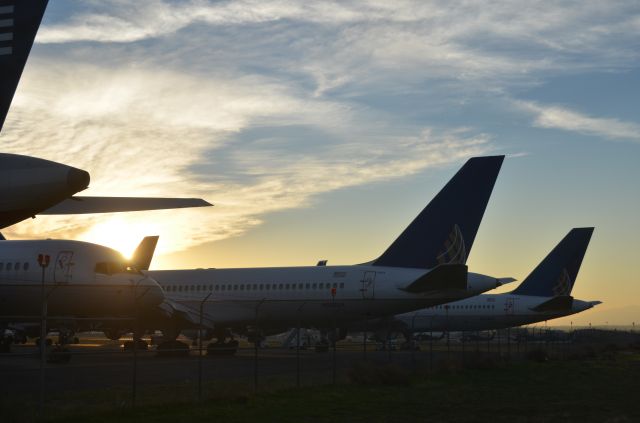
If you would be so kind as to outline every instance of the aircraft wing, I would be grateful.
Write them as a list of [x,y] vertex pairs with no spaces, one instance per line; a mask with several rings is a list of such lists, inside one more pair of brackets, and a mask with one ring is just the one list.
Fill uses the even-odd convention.
[[194,198],[165,198],[143,197],[104,197],[82,196],[73,196],[37,214],[44,215],[87,214],[152,210],[186,208],[197,207],[207,207],[213,205],[202,199]]

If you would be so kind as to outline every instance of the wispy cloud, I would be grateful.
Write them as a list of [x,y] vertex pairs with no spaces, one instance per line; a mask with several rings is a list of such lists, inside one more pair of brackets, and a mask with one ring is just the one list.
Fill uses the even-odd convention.
[[[316,2],[258,1],[211,2],[200,0],[181,2],[161,1],[135,2],[119,1],[104,3],[91,2],[92,11],[85,11],[80,7],[65,20],[45,25],[38,37],[40,43],[57,43],[87,41],[126,43],[163,37],[168,40],[181,30],[200,25],[198,30],[216,49],[224,52],[226,46],[216,43],[219,31],[229,31],[234,49],[241,47],[243,35],[233,30],[243,27],[252,34],[253,45],[261,45],[263,55],[252,49],[248,57],[241,49],[236,58],[258,58],[267,66],[285,61],[297,62],[299,69],[315,77],[319,86],[329,88],[374,76],[365,70],[374,65],[379,76],[387,75],[389,70],[405,70],[405,78],[456,78],[460,80],[491,80],[494,84],[531,80],[535,73],[568,69],[598,69],[633,63],[639,58],[634,35],[638,26],[640,9],[635,1],[616,2],[615,6],[596,1],[582,2],[579,8],[572,4],[550,4],[544,1],[516,2],[483,2],[459,3],[434,0],[416,3],[405,1],[396,2],[392,5],[377,1]],[[191,43],[198,43],[198,37],[191,37]],[[280,47],[280,52],[273,54],[274,47]],[[264,57],[273,56],[265,63]]]
[[610,139],[626,140],[640,142],[640,124],[622,121],[614,118],[601,118],[589,116],[569,109],[561,106],[549,105],[542,105],[532,102],[524,102],[520,101],[515,104],[522,109],[534,115],[534,125],[539,127],[560,129],[568,131],[572,131],[588,135],[592,135]]
[[[463,131],[436,131],[425,128],[415,128],[407,132],[393,131],[380,124],[364,125],[371,120],[365,111],[340,103],[309,97],[264,78],[243,76],[221,80],[142,68],[106,68],[76,64],[74,73],[67,72],[65,64],[54,60],[36,61],[32,71],[25,75],[24,88],[17,96],[3,135],[4,150],[51,159],[89,170],[93,180],[88,195],[202,196],[217,204],[213,209],[154,212],[152,221],[146,213],[112,216],[42,217],[16,225],[6,233],[12,237],[66,237],[108,242],[108,232],[100,227],[118,224],[135,240],[152,232],[161,233],[163,240],[161,252],[181,250],[197,244],[236,235],[261,222],[261,216],[268,212],[309,205],[314,195],[341,188],[410,175],[429,167],[455,162],[491,150],[488,137]],[[331,145],[317,147],[309,154],[257,134],[242,144],[237,137],[245,131],[267,125],[272,128],[285,128],[294,125],[309,129],[320,128],[331,138]],[[224,157],[219,163],[196,170],[205,157]]]

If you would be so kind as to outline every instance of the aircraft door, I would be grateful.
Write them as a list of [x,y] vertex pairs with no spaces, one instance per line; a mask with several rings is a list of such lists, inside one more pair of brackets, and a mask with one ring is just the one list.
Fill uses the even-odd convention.
[[54,283],[69,283],[72,278],[72,267],[74,263],[72,261],[73,255],[73,251],[63,251],[59,252],[55,262],[54,277]]
[[515,303],[513,298],[507,298],[505,302],[505,308],[504,310],[506,315],[513,315],[515,311]]
[[362,295],[364,299],[373,299],[375,292],[375,285],[376,271],[365,271],[362,278],[361,283],[362,283],[361,288]]

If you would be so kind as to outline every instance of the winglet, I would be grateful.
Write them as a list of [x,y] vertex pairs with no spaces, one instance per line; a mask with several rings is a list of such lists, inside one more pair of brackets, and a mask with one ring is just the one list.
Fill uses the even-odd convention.
[[441,264],[465,264],[471,249],[503,161],[505,156],[472,157],[464,165],[381,256],[369,264],[377,266],[399,267],[432,269]]
[[141,270],[149,270],[150,264],[152,260],[159,237],[160,236],[146,236],[140,243],[133,254],[132,258],[130,262],[136,269]]
[[47,5],[48,0],[0,0],[0,131],[4,123],[13,98],[25,65]]

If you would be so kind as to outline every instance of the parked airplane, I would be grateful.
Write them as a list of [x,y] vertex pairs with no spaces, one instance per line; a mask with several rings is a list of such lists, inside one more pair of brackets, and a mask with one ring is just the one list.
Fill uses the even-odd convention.
[[[360,265],[264,268],[176,270],[148,272],[163,286],[175,316],[183,316],[182,321],[198,322],[200,305],[204,311],[204,321],[209,327],[213,326],[218,343],[213,345],[223,344],[227,328],[232,328],[235,333],[244,333],[258,321],[261,332],[280,333],[300,319],[309,325],[326,328],[336,324],[342,327],[348,322],[366,316],[381,316],[464,298],[496,287],[501,282],[495,278],[467,272],[466,262],[504,157],[504,156],[471,158],[379,258]],[[185,326],[173,319],[175,326],[162,328],[169,339],[174,339]]]
[[[127,260],[118,252],[110,248],[86,242],[64,240],[0,241],[0,328],[4,330],[12,322],[18,322],[17,327],[34,321],[39,323],[28,325],[34,330],[28,335],[33,336],[39,334],[43,287],[47,300],[47,312],[50,328],[63,320],[65,329],[60,336],[70,336],[76,327],[86,324],[94,324],[102,319],[110,322],[115,318],[130,318],[136,314],[144,317],[145,313],[156,309],[166,299],[162,289],[151,277],[137,270],[138,265],[143,267],[149,263],[158,237],[147,237],[141,243],[131,259]],[[2,346],[5,351],[8,347],[8,339],[2,338]],[[45,268],[41,267],[48,255],[50,263]]]
[[[386,322],[387,327],[391,327],[408,335],[413,332],[468,331],[479,331],[505,328],[545,321],[578,313],[589,309],[601,303],[600,301],[585,301],[574,299],[571,293],[594,228],[577,228],[571,230],[562,240],[515,290],[501,294],[485,294],[462,300],[426,308],[413,312],[396,315],[391,322]],[[374,328],[373,321],[369,327]]]
[[[33,157],[12,154],[0,153],[0,229],[40,214],[64,214],[97,213],[211,206],[205,200],[192,198],[143,198],[121,197],[90,197],[72,196],[88,187],[90,178],[89,172],[62,164]],[[26,0],[14,1],[0,0],[0,131],[3,125],[47,4],[47,0]]]

